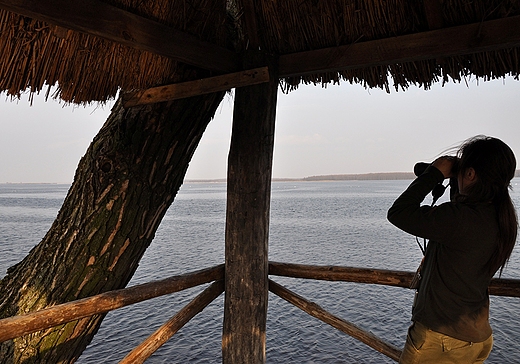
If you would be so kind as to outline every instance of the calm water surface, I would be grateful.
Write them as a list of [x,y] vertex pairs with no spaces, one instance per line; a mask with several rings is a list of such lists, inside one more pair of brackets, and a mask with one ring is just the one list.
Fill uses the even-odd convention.
[[[273,182],[269,252],[271,261],[321,265],[336,265],[413,271],[421,258],[421,253],[413,238],[387,223],[386,212],[393,201],[411,181],[339,181],[335,182]],[[181,189],[174,203],[166,215],[130,284],[134,285],[224,263],[225,184],[187,183]],[[270,293],[267,328],[267,363],[394,363],[390,359],[310,316]],[[409,321],[413,292],[401,288],[271,277],[275,281],[316,303],[330,312],[351,322],[399,347],[403,346]],[[45,234],[56,216],[69,185],[44,185],[0,184],[0,276],[10,266],[20,261]],[[184,306],[205,287],[196,288],[117,310],[108,314],[95,338],[78,362],[83,363],[116,363],[137,345]],[[146,363],[221,363],[222,295],[182,329]],[[487,363],[520,363],[520,328],[516,322],[520,312],[520,301],[516,298],[491,297],[491,318],[496,345]],[[520,258],[517,247],[502,277],[520,278]],[[516,204],[520,207],[520,194],[515,190],[513,194]]]

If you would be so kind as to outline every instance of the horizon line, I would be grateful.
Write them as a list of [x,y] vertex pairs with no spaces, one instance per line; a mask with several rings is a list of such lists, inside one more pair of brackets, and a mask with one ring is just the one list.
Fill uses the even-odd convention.
[[[368,173],[338,174],[315,175],[304,177],[273,177],[271,181],[283,182],[284,181],[328,181],[351,180],[402,180],[413,179],[417,176],[412,172],[372,172]],[[183,182],[195,183],[206,182],[222,183],[227,181],[227,178],[206,178],[202,179],[185,179]],[[72,184],[72,182],[0,182],[0,184]],[[520,170],[517,169],[514,177],[520,177]]]

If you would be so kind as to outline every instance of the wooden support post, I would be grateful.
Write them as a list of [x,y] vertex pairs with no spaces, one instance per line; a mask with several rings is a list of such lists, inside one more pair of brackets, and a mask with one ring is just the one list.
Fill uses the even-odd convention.
[[225,241],[225,301],[222,345],[223,363],[228,364],[265,363],[265,338],[268,292],[268,241],[272,162],[278,79],[270,64],[270,82],[236,89],[231,143],[228,162],[226,228]]

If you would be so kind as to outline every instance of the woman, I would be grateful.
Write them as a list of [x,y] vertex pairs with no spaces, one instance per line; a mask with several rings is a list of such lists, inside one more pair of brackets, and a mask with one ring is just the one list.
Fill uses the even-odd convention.
[[[489,303],[488,286],[492,277],[499,269],[501,273],[510,256],[516,240],[518,225],[515,209],[509,195],[510,180],[514,177],[516,166],[515,156],[510,148],[500,140],[492,137],[478,136],[465,142],[459,149],[456,157],[440,157],[425,170],[394,203],[388,212],[389,222],[409,233],[429,240],[421,270],[421,276],[412,313],[412,322],[400,361],[404,364],[415,363],[483,363],[490,353],[493,341],[489,318]],[[428,193],[446,178],[458,178],[458,191],[452,201],[433,207],[420,205]]]

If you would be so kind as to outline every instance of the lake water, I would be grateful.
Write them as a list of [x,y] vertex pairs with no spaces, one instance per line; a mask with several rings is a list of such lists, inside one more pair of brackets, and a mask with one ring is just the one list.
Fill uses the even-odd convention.
[[[273,182],[272,191],[269,255],[271,261],[319,265],[333,265],[414,271],[422,258],[414,237],[402,232],[386,221],[386,210],[411,181],[337,181],[333,182]],[[226,187],[224,183],[185,183],[166,215],[130,284],[134,285],[224,263],[224,242]],[[371,332],[398,347],[403,347],[410,319],[413,291],[401,288],[338,282],[324,282],[271,276],[273,280],[316,303],[330,312]],[[269,299],[267,329],[267,363],[394,363],[390,359],[314,318],[271,293]],[[0,276],[4,275],[7,268],[21,260],[34,245],[40,241],[54,220],[69,187],[64,185],[0,184]],[[162,297],[114,311],[108,314],[95,338],[80,358],[79,363],[116,363],[156,329],[169,319],[206,286]],[[182,329],[149,359],[146,363],[221,363],[221,340],[223,309],[223,294]],[[520,363],[519,324],[520,302],[518,298],[491,297],[491,320],[494,331],[495,347],[487,363]],[[502,277],[520,278],[520,254],[517,246]],[[513,195],[516,205],[520,207],[520,193],[514,189]],[[515,178],[514,187],[520,182]]]

